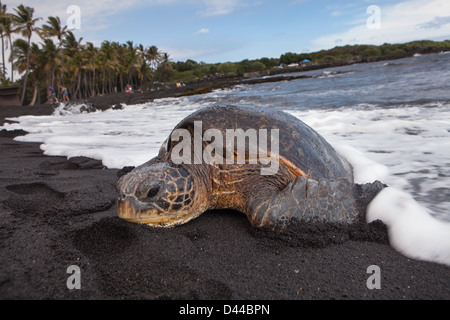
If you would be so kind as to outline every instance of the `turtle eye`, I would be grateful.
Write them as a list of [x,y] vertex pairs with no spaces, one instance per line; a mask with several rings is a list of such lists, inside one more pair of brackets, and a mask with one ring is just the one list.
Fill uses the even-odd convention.
[[147,196],[147,198],[149,198],[153,197],[159,192],[160,188],[160,186],[158,185],[153,187],[148,191]]

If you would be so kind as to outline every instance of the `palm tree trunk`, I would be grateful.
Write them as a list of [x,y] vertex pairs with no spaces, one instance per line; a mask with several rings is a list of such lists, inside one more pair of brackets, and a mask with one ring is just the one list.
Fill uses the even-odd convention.
[[92,97],[96,96],[95,95],[95,83],[96,77],[95,79],[96,74],[95,61],[95,56],[94,59],[94,65],[93,74],[92,89]]
[[64,66],[63,68],[64,62],[62,57],[61,62],[61,73],[60,77],[61,85],[65,87],[64,74]]
[[113,92],[112,89],[111,69],[109,70],[108,81],[108,90],[109,88],[108,93],[111,94]]
[[106,87],[105,79],[105,75],[106,71],[107,70],[103,69],[103,73],[102,88],[102,94],[105,94],[105,85]]
[[12,44],[12,40],[11,35],[8,35],[11,51],[10,55],[11,63],[11,84],[15,83],[14,82],[14,70],[13,72],[14,57],[12,48],[13,48]]
[[30,48],[31,36],[32,35],[28,36],[28,45],[27,49],[26,68],[25,77],[24,79],[22,95],[21,99],[21,103],[23,106],[25,97],[27,81],[28,77],[29,66]]
[[[52,66],[51,81],[51,86],[54,88],[55,71],[55,64],[53,61]],[[59,86],[58,87],[59,89]]]
[[132,81],[131,70],[131,68],[128,74],[128,78],[127,83],[132,85]]
[[77,86],[75,94],[75,97],[80,98],[79,96],[80,94],[80,89],[81,79],[81,75],[80,73],[81,71],[78,72]]
[[89,95],[89,88],[87,80],[86,70],[84,73],[84,92],[82,96],[82,98],[87,98]]
[[3,77],[3,84],[6,85],[6,69],[5,58],[4,41],[4,35],[2,32],[1,36],[2,48],[2,53]]
[[38,91],[38,85],[37,81],[35,81],[34,86],[34,92],[32,100],[30,103],[30,105],[34,105],[36,102]]

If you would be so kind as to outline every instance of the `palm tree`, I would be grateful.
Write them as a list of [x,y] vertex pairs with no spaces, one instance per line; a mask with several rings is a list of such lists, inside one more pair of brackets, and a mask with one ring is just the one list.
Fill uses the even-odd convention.
[[[72,87],[70,90],[73,97],[78,97],[80,92],[81,80],[82,57],[81,52],[82,48],[81,43],[82,39],[81,37],[78,41],[72,31],[68,31],[65,37],[62,42],[64,50],[65,55],[67,60],[66,68],[65,68],[72,77],[71,79]],[[78,81],[75,83],[75,79]]]
[[[4,36],[6,36],[8,39],[10,51],[10,56],[9,60],[11,63],[11,71],[10,69],[11,75],[11,83],[15,82],[14,81],[14,71],[13,67],[14,63],[14,54],[12,48],[13,48],[12,35],[13,34],[18,32],[19,30],[15,25],[13,18],[11,14],[6,13],[6,5],[5,6],[4,4],[0,10],[1,11],[0,16],[0,28],[3,32]],[[5,56],[3,53],[3,57],[5,58]]]
[[[58,44],[56,49],[58,53],[59,60],[61,73],[60,76],[60,81],[62,81],[62,85],[64,85],[64,76],[63,78],[64,67],[63,69],[64,60],[62,56],[62,51],[60,50],[63,42],[63,38],[67,35],[68,31],[67,30],[67,26],[62,27],[61,21],[59,17],[50,16],[47,20],[46,24],[43,25],[41,29],[40,35],[43,40],[45,36],[46,37],[56,37],[58,40]],[[51,86],[53,86],[54,79],[52,78]],[[53,69],[52,74],[56,71]]]
[[163,53],[160,65],[159,66],[157,71],[159,72],[159,81],[165,82],[163,81],[165,81],[169,78],[172,71],[173,70],[171,60],[170,62],[169,54],[167,53]]
[[85,53],[86,51],[86,56],[88,60],[87,67],[90,70],[92,70],[91,87],[90,92],[91,90],[91,97],[95,96],[96,90],[95,91],[96,71],[96,61],[98,53],[98,49],[91,42],[87,42],[84,48]]
[[153,45],[154,46],[149,47],[146,52],[145,54],[146,58],[149,62],[150,63],[150,67],[155,70],[157,69],[158,65],[161,61],[161,57],[162,55],[157,47]]
[[[22,4],[13,10],[17,13],[13,15],[13,20],[19,27],[22,35],[27,38],[28,49],[30,48],[31,42],[31,36],[35,30],[35,26],[36,22],[40,20],[40,18],[33,19],[34,9],[30,7],[26,7]],[[27,54],[25,74],[22,93],[21,102],[23,106],[25,96],[28,76],[29,68],[29,56],[31,50],[27,50]]]
[[3,84],[6,85],[6,72],[5,53],[5,47],[4,36],[6,35],[4,31],[2,20],[3,20],[6,13],[6,5],[2,5],[1,0],[0,2],[0,32],[2,47],[2,68],[1,75],[3,78]]
[[146,50],[142,44],[141,44],[137,47],[138,59],[138,64],[139,62],[138,68],[139,82],[140,80],[139,87],[142,89],[145,83],[145,87],[147,87],[147,81],[149,77],[149,71],[151,70],[146,59]]
[[[114,76],[116,79],[116,85],[117,83],[117,79],[116,72],[118,75],[119,86],[121,89],[117,91],[122,91],[124,87],[124,77],[129,78],[130,66],[131,63],[129,57],[129,53],[127,48],[127,44],[121,44],[117,42],[111,42],[111,59],[113,60],[113,64],[110,66],[114,72]],[[111,88],[111,83],[109,85]],[[108,78],[111,80],[111,77]],[[126,81],[129,83],[129,80]],[[111,68],[110,71],[111,74]]]
[[127,41],[126,44],[126,49],[127,53],[126,56],[127,60],[128,78],[128,83],[132,83],[133,81],[132,80],[133,70],[136,69],[137,62],[138,58],[137,53],[137,47],[135,47],[132,41]]
[[157,47],[153,45],[146,49],[145,53],[144,54],[146,60],[148,61],[149,67],[151,70],[149,74],[150,79],[153,84],[155,72],[158,68],[162,58],[163,53],[159,51]]
[[56,64],[59,62],[60,51],[56,46],[52,39],[46,37],[41,45],[41,50],[45,59],[43,62],[43,68],[47,75],[50,75],[50,78],[47,83],[50,83],[54,87],[54,81]]
[[16,39],[13,44],[12,50],[16,59],[14,63],[14,69],[21,73],[26,72],[27,64],[30,71],[30,79],[34,84],[34,94],[30,105],[34,104],[37,98],[38,92],[38,86],[39,80],[43,78],[44,68],[47,58],[44,52],[41,50],[37,44],[33,43],[29,46],[27,42],[23,39]]
[[99,56],[102,67],[102,93],[105,94],[106,84],[106,74],[108,71],[108,93],[113,93],[112,86],[112,77],[111,73],[119,69],[119,51],[114,49],[114,47],[117,47],[117,43],[112,43],[109,41],[103,41],[100,49]]
[[16,58],[14,62],[14,67],[19,73],[23,73],[25,71],[26,67],[26,58],[28,54],[29,49],[27,43],[24,39],[19,38],[19,39],[14,40],[12,52],[13,51]]
[[90,73],[89,71],[91,70],[92,64],[90,60],[91,56],[91,53],[87,50],[85,45],[83,45],[80,52],[81,65],[81,69],[83,78],[83,83],[81,91],[81,96],[82,98],[90,96],[90,92],[91,88],[88,82],[88,76]]
[[141,43],[137,48],[138,58],[137,63],[138,61],[137,69],[138,67],[138,77],[140,82],[139,84],[141,88],[149,88],[148,82],[153,80],[154,70],[158,69],[156,66],[160,58],[160,55],[158,51],[157,47],[153,46],[149,48],[145,48]]
[[10,57],[9,59],[11,63],[11,83],[15,82],[14,81],[14,71],[13,67],[14,59],[14,54],[12,49],[13,45],[12,40],[12,34],[17,32],[18,28],[14,28],[14,23],[11,17],[7,14],[0,19],[0,23],[2,27],[3,31],[5,35],[8,39],[10,51]]
[[60,18],[51,16],[49,16],[46,23],[41,27],[40,34],[47,37],[57,37],[58,41],[58,48],[60,48],[61,47],[63,38],[67,35],[68,31],[67,30],[67,26],[62,27]]

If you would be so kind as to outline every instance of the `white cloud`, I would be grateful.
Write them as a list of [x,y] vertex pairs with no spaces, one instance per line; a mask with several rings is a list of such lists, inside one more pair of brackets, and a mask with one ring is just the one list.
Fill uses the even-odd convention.
[[372,44],[379,45],[385,43],[401,43],[416,40],[450,38],[450,24],[447,17],[442,17],[443,13],[450,13],[450,1],[446,0],[413,0],[402,2],[392,6],[380,6],[380,29],[369,29],[365,21],[370,15],[366,15],[359,25],[351,28],[344,32],[331,34],[320,37],[314,40],[315,50],[325,49],[335,47],[338,39],[339,45],[351,44]]
[[290,6],[299,4],[304,3],[310,0],[294,0],[289,3]]
[[[22,3],[27,6],[34,7],[36,16],[45,17],[51,16],[68,17],[66,11],[69,6],[74,4],[73,1],[67,0],[56,1],[52,0],[40,0],[38,4],[33,4],[25,3],[21,0],[11,0],[6,3],[11,11],[12,8]],[[81,0],[76,2],[76,5],[80,7],[82,16],[90,17],[101,13],[108,14],[119,11],[124,8],[128,2],[131,6],[138,1],[134,0],[130,0],[126,2],[116,2],[108,0],[99,0],[95,1]]]
[[212,53],[216,51],[215,49],[199,49],[181,48],[162,46],[158,48],[163,52],[165,52],[169,54],[169,58],[173,61],[183,61],[189,59],[195,59],[205,54]]
[[245,6],[242,0],[203,0],[203,5],[204,3],[205,8],[199,12],[200,15],[208,17],[213,16],[224,15],[229,14],[235,11],[238,7]]
[[211,31],[207,28],[202,28],[196,32],[195,35],[204,34],[206,34],[210,32]]
[[340,16],[344,14],[342,11],[340,11],[336,10],[336,11],[331,12],[331,16]]
[[431,28],[434,29],[438,29],[450,23],[450,16],[440,17],[441,16],[437,17],[436,17],[432,20],[428,22],[418,25],[420,28],[427,29]]
[[17,0],[10,0],[8,1],[2,1],[8,6],[8,11],[13,12],[13,8],[14,8],[23,3],[25,6],[29,6],[35,9],[34,16],[44,18],[39,23],[44,23],[48,16],[57,16],[61,18],[61,22],[65,25],[67,20],[71,14],[67,12],[67,8],[75,3],[80,9],[82,28],[85,28],[89,30],[106,28],[115,21],[108,20],[108,17],[123,11],[134,8],[137,6],[142,7],[146,6],[163,5],[171,4],[180,0],[147,0],[143,1],[135,0],[118,1],[112,0],[80,0],[76,1],[70,0],[61,0],[57,1],[53,0],[41,0],[37,3],[29,1]]

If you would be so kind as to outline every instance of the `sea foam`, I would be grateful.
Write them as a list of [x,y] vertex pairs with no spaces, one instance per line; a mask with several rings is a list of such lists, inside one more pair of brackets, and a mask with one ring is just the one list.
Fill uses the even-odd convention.
[[432,216],[428,210],[414,200],[411,195],[395,188],[387,187],[380,192],[368,206],[366,218],[368,222],[379,220],[383,221],[388,227],[389,239],[391,246],[404,255],[411,258],[421,260],[441,263],[450,266],[450,222],[443,221],[439,220]]
[[[366,222],[369,223],[376,220],[380,220],[387,225],[388,229],[390,243],[392,247],[407,257],[420,260],[442,263],[450,266],[450,222],[443,221],[433,217],[428,209],[421,205],[408,193],[392,187],[387,187],[380,192],[368,206],[366,214]],[[376,180],[385,181],[389,174],[389,171],[387,167],[368,158],[361,152],[347,145],[334,145],[335,149],[350,162],[354,169],[354,178],[356,183],[370,183]]]

